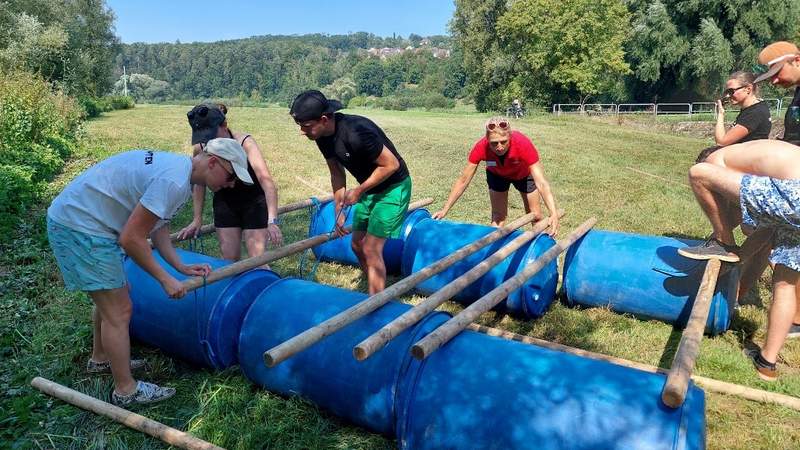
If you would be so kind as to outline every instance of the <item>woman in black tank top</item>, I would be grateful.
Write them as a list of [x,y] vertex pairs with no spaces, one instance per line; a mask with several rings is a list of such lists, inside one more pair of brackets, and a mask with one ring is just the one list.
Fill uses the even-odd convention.
[[[715,127],[715,137],[716,145],[723,146],[759,139],[768,139],[771,128],[771,124],[769,106],[757,97],[758,92],[757,87],[754,83],[755,75],[749,72],[738,71],[732,74],[726,82],[726,88],[722,99],[717,100],[717,119]],[[741,109],[732,127],[726,131],[724,123],[725,110],[722,103],[726,100],[735,105],[740,105]]]
[[[235,133],[228,127],[226,106],[222,104],[202,104],[195,107],[187,114],[192,131],[193,154],[199,153],[208,140],[219,137],[236,139],[243,146],[248,158],[248,172],[255,183],[247,186],[238,179],[233,188],[222,189],[213,195],[214,222],[223,259],[239,260],[241,256],[241,243],[244,238],[249,258],[266,252],[267,244],[278,246],[282,244],[282,234],[277,221],[278,198],[276,185],[262,155],[260,148],[251,135],[244,133]],[[194,213],[192,222],[180,231],[178,237],[182,239],[196,235],[202,224],[202,214],[205,197],[205,188],[196,186],[193,192]]]

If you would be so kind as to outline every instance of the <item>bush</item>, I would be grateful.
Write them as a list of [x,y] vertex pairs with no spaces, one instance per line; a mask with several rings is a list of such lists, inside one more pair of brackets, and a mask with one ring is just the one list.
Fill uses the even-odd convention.
[[109,102],[111,109],[115,110],[126,109],[132,109],[135,107],[135,103],[132,97],[128,96],[111,96],[109,97],[105,97]]
[[[31,204],[38,199],[49,181],[62,170],[66,159],[73,153],[82,119],[90,113],[96,113],[99,106],[95,100],[87,97],[78,101],[56,90],[39,76],[24,72],[0,73],[0,230],[7,231],[22,219],[22,215]],[[7,239],[8,233],[2,233],[0,240]]]
[[38,199],[39,186],[33,182],[33,172],[31,168],[23,166],[7,165],[0,165],[0,234],[7,236],[19,220],[19,215]]
[[86,118],[94,118],[99,116],[103,111],[102,106],[95,98],[83,96],[85,97],[79,97],[78,102],[83,110]]

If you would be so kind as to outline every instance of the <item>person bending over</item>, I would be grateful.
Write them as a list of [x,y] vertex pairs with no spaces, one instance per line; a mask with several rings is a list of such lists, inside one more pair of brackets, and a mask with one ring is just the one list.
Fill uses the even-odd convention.
[[469,154],[467,163],[460,176],[454,183],[447,200],[442,209],[433,214],[434,219],[444,218],[469,185],[474,176],[481,161],[486,161],[486,176],[491,207],[491,226],[503,226],[506,220],[508,211],[508,191],[511,185],[520,193],[526,213],[534,212],[537,221],[543,218],[539,202],[540,194],[549,211],[551,222],[548,229],[549,235],[556,236],[559,228],[559,222],[556,203],[549,184],[545,176],[538,152],[530,139],[521,132],[512,130],[508,119],[496,117],[488,120],[485,125],[485,135],[475,143]]
[[[315,142],[326,161],[330,174],[335,206],[337,234],[343,235],[345,218],[341,208],[353,205],[352,238],[352,247],[367,277],[370,295],[384,290],[386,277],[383,249],[386,239],[398,237],[411,197],[412,182],[404,160],[380,127],[365,117],[335,112],[344,107],[337,100],[329,100],[318,90],[309,90],[301,93],[294,99],[290,109],[290,114],[298,125],[302,135]],[[345,169],[353,175],[359,184],[350,190],[346,189]]]

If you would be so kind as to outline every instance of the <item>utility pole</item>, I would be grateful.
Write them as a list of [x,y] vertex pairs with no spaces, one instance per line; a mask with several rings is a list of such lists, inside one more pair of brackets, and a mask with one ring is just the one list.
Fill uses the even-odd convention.
[[123,66],[123,78],[122,76],[123,84],[123,96],[128,96],[127,81],[126,69],[124,65]]

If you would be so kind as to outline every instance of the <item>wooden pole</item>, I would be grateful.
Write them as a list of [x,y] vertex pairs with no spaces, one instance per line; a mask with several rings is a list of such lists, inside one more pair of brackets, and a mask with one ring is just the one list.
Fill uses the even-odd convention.
[[161,423],[69,388],[41,377],[35,377],[31,382],[32,386],[44,393],[91,412],[104,416],[131,428],[157,438],[170,445],[189,450],[226,450],[221,447],[209,443],[184,432],[167,426]]
[[492,232],[478,240],[465,246],[445,257],[427,266],[421,270],[399,281],[386,289],[343,311],[315,326],[264,352],[264,360],[267,367],[272,367],[375,310],[392,299],[410,290],[418,284],[451,266],[469,255],[509,234],[519,227],[531,222],[534,217],[533,213],[529,213],[507,225]]
[[693,303],[690,317],[684,330],[662,393],[662,400],[664,404],[672,408],[678,408],[684,403],[689,381],[698,355],[705,328],[721,265],[720,259],[710,259],[707,263],[698,291]]
[[261,266],[270,262],[292,255],[334,239],[339,237],[332,233],[325,233],[280,247],[274,250],[270,250],[260,255],[241,260],[213,271],[205,278],[197,276],[186,279],[182,283],[188,292],[192,291],[206,284],[210,284],[215,282],[244,272]]
[[549,225],[549,219],[538,222],[532,230],[521,234],[489,257],[446,285],[412,308],[361,342],[353,348],[353,354],[356,360],[363,361],[382,348],[391,340],[418,322],[428,314],[479,278],[505,259],[511,254],[540,233]]
[[502,301],[512,292],[520,287],[526,281],[542,269],[551,261],[555,259],[573,243],[589,231],[596,222],[594,217],[586,221],[567,236],[559,241],[533,262],[525,267],[522,271],[507,280],[485,295],[412,346],[412,353],[416,358],[421,360],[426,358],[433,352],[458,334],[482,314],[490,310]]
[[[324,204],[333,200],[333,196],[330,194],[317,198],[310,198],[282,206],[278,208],[278,215],[280,215],[308,207],[313,205],[315,201]],[[200,236],[212,233],[216,230],[214,224],[202,225],[196,236]],[[170,234],[171,242],[178,242],[186,239],[178,239],[178,232]]]
[[[473,324],[469,324],[468,329],[489,335],[566,353],[623,366],[651,373],[669,374],[669,370],[654,366],[572,347],[532,337],[526,336],[495,328]],[[735,396],[749,400],[764,403],[770,403],[800,411],[800,398],[793,397],[786,395],[752,388],[736,384],[695,375],[690,378],[699,386],[711,392]]]
[[[315,203],[314,197],[308,199],[285,205],[278,208],[278,215],[298,210],[311,206]],[[410,211],[421,208],[430,204],[433,202],[433,198],[426,198],[410,203],[408,210]],[[201,225],[200,229],[195,236],[197,237],[215,232],[215,226],[212,224]],[[324,204],[333,200],[333,196],[330,194],[317,198],[316,197],[316,202]],[[178,231],[169,235],[172,242],[177,242],[188,239],[178,239]]]

